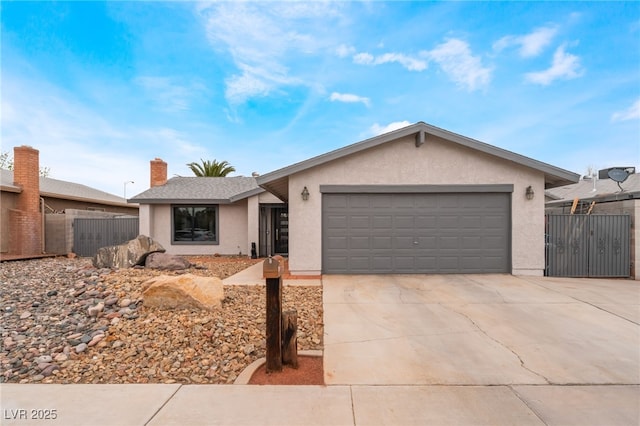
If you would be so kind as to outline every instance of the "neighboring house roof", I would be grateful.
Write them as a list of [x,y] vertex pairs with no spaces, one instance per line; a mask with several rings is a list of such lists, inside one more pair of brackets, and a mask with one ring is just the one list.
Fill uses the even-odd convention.
[[228,204],[265,191],[258,186],[254,177],[235,176],[237,177],[175,177],[170,179],[163,185],[153,187],[135,196],[127,201],[143,204],[164,204],[168,203],[187,204],[209,203],[222,204]]
[[[107,205],[125,207],[136,207],[126,203],[124,199],[115,195],[92,188],[85,185],[44,177],[39,177],[40,195],[46,197],[76,201],[88,202]],[[13,171],[0,169],[0,186],[2,191],[18,193],[22,191],[21,187],[14,184]]]
[[[556,188],[546,190],[545,195],[555,199],[546,203],[547,206],[561,205],[570,202],[577,198],[583,201],[589,201],[604,202],[631,199],[640,199],[640,174],[634,173],[618,186],[616,182],[611,179],[585,179],[581,180],[577,183]],[[622,187],[622,192],[619,188]]]
[[490,145],[479,141],[432,126],[421,121],[398,130],[383,134],[309,159],[258,177],[257,181],[259,185],[280,198],[285,202],[288,198],[288,177],[293,174],[345,157],[352,154],[384,144],[407,136],[416,135],[416,144],[428,143],[428,136],[432,135],[457,144],[535,169],[544,173],[546,187],[550,188],[577,182],[579,178],[578,174]]

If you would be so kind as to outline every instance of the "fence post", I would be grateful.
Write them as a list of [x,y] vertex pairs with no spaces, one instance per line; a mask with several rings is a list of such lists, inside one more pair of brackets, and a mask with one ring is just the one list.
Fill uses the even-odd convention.
[[270,257],[263,262],[263,275],[266,280],[266,373],[282,371],[282,340],[281,336],[282,332],[282,282],[283,262],[280,256]]

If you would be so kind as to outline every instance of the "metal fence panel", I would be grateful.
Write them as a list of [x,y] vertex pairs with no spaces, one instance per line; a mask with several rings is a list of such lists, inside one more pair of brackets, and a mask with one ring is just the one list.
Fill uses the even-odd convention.
[[599,215],[590,217],[589,277],[628,277],[630,273],[630,216],[626,215]]
[[547,215],[546,256],[547,265],[545,273],[549,276],[568,277],[628,277],[630,273],[630,217],[626,215]]
[[547,275],[552,276],[581,277],[588,276],[588,250],[587,243],[588,233],[587,216],[583,215],[549,215],[547,219]]
[[80,218],[76,218],[73,225],[74,229],[74,251],[78,256],[87,257],[93,257],[97,252],[99,248],[121,244],[137,237],[139,232],[139,218],[133,218],[92,219]]

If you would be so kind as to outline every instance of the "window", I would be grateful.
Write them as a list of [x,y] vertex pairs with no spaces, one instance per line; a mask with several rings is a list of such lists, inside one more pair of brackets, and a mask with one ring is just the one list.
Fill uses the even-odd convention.
[[172,242],[182,244],[218,244],[218,206],[212,205],[207,206],[173,206],[172,211],[172,221],[173,225],[172,234]]

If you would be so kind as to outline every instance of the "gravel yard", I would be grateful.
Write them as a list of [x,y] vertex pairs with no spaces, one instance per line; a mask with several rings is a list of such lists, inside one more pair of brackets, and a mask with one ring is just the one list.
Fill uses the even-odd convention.
[[[171,275],[187,272],[197,275],[225,278],[258,262],[245,257],[189,257],[196,266],[181,272],[158,271],[139,268],[118,270],[93,268],[90,259],[71,259],[60,257],[0,263],[2,321],[0,327],[2,346],[0,353],[0,381],[18,383],[230,383],[255,359],[265,356],[265,286],[226,286],[223,307],[215,311],[161,310],[144,306],[140,289],[143,282],[156,275]],[[283,309],[296,308],[298,312],[298,350],[322,349],[322,288],[317,287],[284,287],[283,292]],[[95,317],[95,307],[100,304],[105,306]]]

